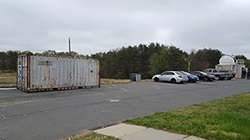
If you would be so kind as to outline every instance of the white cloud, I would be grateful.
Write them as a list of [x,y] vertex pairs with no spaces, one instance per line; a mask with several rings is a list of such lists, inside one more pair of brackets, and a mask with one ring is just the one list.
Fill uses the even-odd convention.
[[0,51],[17,50],[23,51],[28,50],[35,52],[42,52],[46,50],[53,49],[57,51],[68,51],[68,38],[71,37],[72,50],[82,54],[92,54],[100,52],[106,52],[116,48],[137,45],[141,43],[148,44],[151,42],[157,42],[161,44],[172,44],[189,53],[193,49],[203,49],[204,47],[218,49],[224,53],[235,54],[243,54],[250,59],[249,41],[250,31],[250,18],[248,18],[250,11],[250,2],[247,0],[236,1],[238,0],[178,0],[174,1],[170,0],[144,1],[138,0],[134,1],[130,0],[124,1],[109,0],[105,1],[73,0],[74,1],[58,0],[49,1],[49,0],[40,1],[24,0],[20,1],[10,0],[2,0],[0,3],[0,15],[1,19],[0,26]]

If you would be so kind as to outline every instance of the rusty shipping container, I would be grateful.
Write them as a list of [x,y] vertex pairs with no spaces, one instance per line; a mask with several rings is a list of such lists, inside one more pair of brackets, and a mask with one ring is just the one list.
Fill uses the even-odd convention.
[[49,56],[31,55],[28,54],[24,55],[19,55],[17,63],[17,89],[28,92],[34,91],[55,90],[74,89],[79,88],[96,87],[100,87],[100,60],[79,58],[63,57]]

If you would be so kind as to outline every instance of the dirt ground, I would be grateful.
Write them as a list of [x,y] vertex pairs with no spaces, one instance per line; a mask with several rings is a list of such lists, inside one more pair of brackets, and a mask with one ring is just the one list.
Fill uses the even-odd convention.
[[[107,83],[105,84],[116,83],[130,83],[131,82],[130,79],[113,79],[101,78],[101,83],[103,84]],[[143,82],[150,81],[152,80],[150,79],[142,79],[141,81]]]
[[101,83],[129,83],[130,81],[130,79],[111,79],[101,78]]

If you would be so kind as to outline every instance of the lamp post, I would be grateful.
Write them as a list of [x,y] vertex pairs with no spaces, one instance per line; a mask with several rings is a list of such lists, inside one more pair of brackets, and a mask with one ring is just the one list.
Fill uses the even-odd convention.
[[188,60],[188,72],[190,72],[190,70],[191,60]]
[[188,60],[185,58],[184,60],[188,62],[188,72],[190,72],[190,68],[191,62],[193,60]]

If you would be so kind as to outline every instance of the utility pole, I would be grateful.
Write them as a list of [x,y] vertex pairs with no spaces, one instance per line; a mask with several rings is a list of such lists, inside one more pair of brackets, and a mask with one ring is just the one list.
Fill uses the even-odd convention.
[[71,49],[70,42],[70,38],[68,38],[69,44],[69,54],[71,57]]

